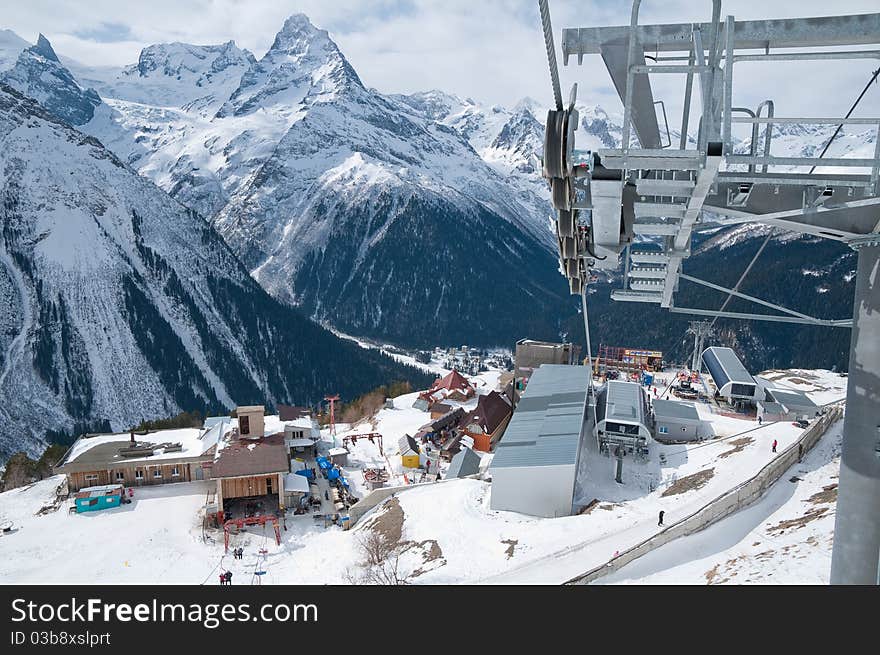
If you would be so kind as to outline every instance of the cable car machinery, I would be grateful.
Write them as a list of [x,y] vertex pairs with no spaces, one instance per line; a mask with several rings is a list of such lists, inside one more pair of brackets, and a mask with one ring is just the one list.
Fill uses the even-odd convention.
[[[629,26],[563,28],[561,46],[564,66],[575,56],[580,66],[587,55],[600,55],[624,108],[621,147],[584,151],[575,148],[577,84],[573,86],[564,106],[547,0],[538,0],[555,102],[547,117],[543,169],[554,205],[560,267],[573,293],[582,296],[589,349],[586,296],[593,269],[616,270],[624,256],[623,287],[611,292],[614,301],[655,303],[675,313],[853,328],[846,417],[832,568],[832,583],[877,583],[880,546],[880,518],[873,509],[880,503],[880,174],[880,118],[776,116],[773,100],[765,100],[753,110],[732,104],[733,74],[736,62],[762,62],[880,59],[880,13],[777,20],[735,21],[733,16],[721,17],[721,0],[713,0],[711,22],[639,25],[640,0],[633,1]],[[755,223],[844,242],[859,253],[853,319],[817,318],[683,273],[682,262],[690,255],[691,236],[704,208],[737,223]],[[778,156],[771,153],[773,125],[875,126],[877,133],[873,157]],[[734,312],[674,306],[674,295],[683,279],[775,310],[772,314]],[[680,136],[673,145],[664,102],[653,98],[651,75],[685,75]],[[736,153],[732,133],[734,124],[750,125],[752,137],[748,153]],[[695,148],[687,134],[695,85],[701,101]],[[661,242],[661,249],[638,247],[638,236]],[[763,125],[765,137],[759,153],[759,130]],[[661,134],[657,104],[665,124]]]

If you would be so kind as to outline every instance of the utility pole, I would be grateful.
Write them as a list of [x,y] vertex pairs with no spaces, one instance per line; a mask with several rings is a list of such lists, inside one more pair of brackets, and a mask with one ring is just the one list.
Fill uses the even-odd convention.
[[336,437],[335,411],[335,402],[339,400],[340,398],[338,394],[324,396],[326,397],[324,399],[330,403],[330,435]]

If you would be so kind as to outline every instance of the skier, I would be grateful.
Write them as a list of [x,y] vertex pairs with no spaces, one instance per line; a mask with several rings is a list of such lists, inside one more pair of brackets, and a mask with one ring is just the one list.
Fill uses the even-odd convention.
[[227,570],[226,574],[225,575],[226,585],[231,585],[232,575],[233,575],[231,570]]
[[757,420],[758,420],[759,426],[762,424],[762,418],[760,415]]
[[775,453],[777,452],[777,447],[778,443],[776,439],[774,439],[772,446],[772,452]]
[[662,526],[663,524],[663,519],[665,512],[662,510],[660,510],[659,513],[659,517],[658,526]]
[[225,585],[226,578],[225,577],[225,573],[221,571],[219,575],[220,585]]

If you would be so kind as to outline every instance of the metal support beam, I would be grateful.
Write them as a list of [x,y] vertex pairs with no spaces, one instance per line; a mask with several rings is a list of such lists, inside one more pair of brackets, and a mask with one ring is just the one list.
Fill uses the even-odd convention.
[[831,568],[831,584],[880,584],[878,565],[880,561],[880,410],[880,283],[880,236],[875,242],[859,246],[850,358],[848,375],[843,447],[841,457]]
[[[766,321],[815,325],[827,327],[837,327],[848,328],[852,327],[852,322],[850,319],[840,320],[832,320],[816,319],[808,321],[797,317],[746,313],[726,312],[694,308],[673,307],[668,310],[674,313],[689,314],[701,316],[750,320],[761,320]],[[617,292],[612,292],[612,299],[617,299],[614,294]],[[650,302],[647,298],[644,302]]]
[[[773,50],[779,48],[799,48],[833,46],[873,45],[877,43],[876,35],[880,32],[880,13],[789,19],[780,19],[745,21],[736,21],[734,25],[734,49]],[[563,30],[562,41],[563,61],[567,65],[569,55],[598,54],[601,44],[629,39],[630,26],[567,28]],[[651,44],[651,49],[660,52],[682,52],[689,49],[693,26],[708,35],[713,27],[711,23],[689,24],[689,23],[672,24],[643,25],[637,26],[636,35],[641,43]]]
[[740,298],[803,319],[803,322],[808,323],[824,324],[825,319],[818,319],[787,308],[783,306],[760,299],[710,282],[681,273],[679,278]]

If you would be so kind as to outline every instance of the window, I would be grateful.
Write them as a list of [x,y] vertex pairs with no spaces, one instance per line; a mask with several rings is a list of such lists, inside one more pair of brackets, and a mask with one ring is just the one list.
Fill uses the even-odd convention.
[[96,474],[85,474],[85,479],[87,482],[96,481],[98,480],[98,475]]
[[156,470],[155,468],[153,475],[154,479],[161,479],[162,477],[162,470],[158,468]]
[[125,476],[123,471],[116,471],[115,474],[115,478],[117,482],[119,482],[123,481]]
[[662,434],[668,434],[668,427],[664,426],[660,426],[659,429],[659,433]]
[[143,470],[139,469],[137,469],[135,473],[135,479],[138,480],[143,480],[144,478],[144,474]]
[[172,469],[172,477],[179,477],[180,473],[179,472],[179,468],[178,466],[174,466]]
[[92,498],[94,499],[89,499],[85,505],[90,507],[98,504],[98,498]]
[[249,425],[249,416],[240,416],[239,419],[239,430],[241,435],[246,435],[250,434]]

